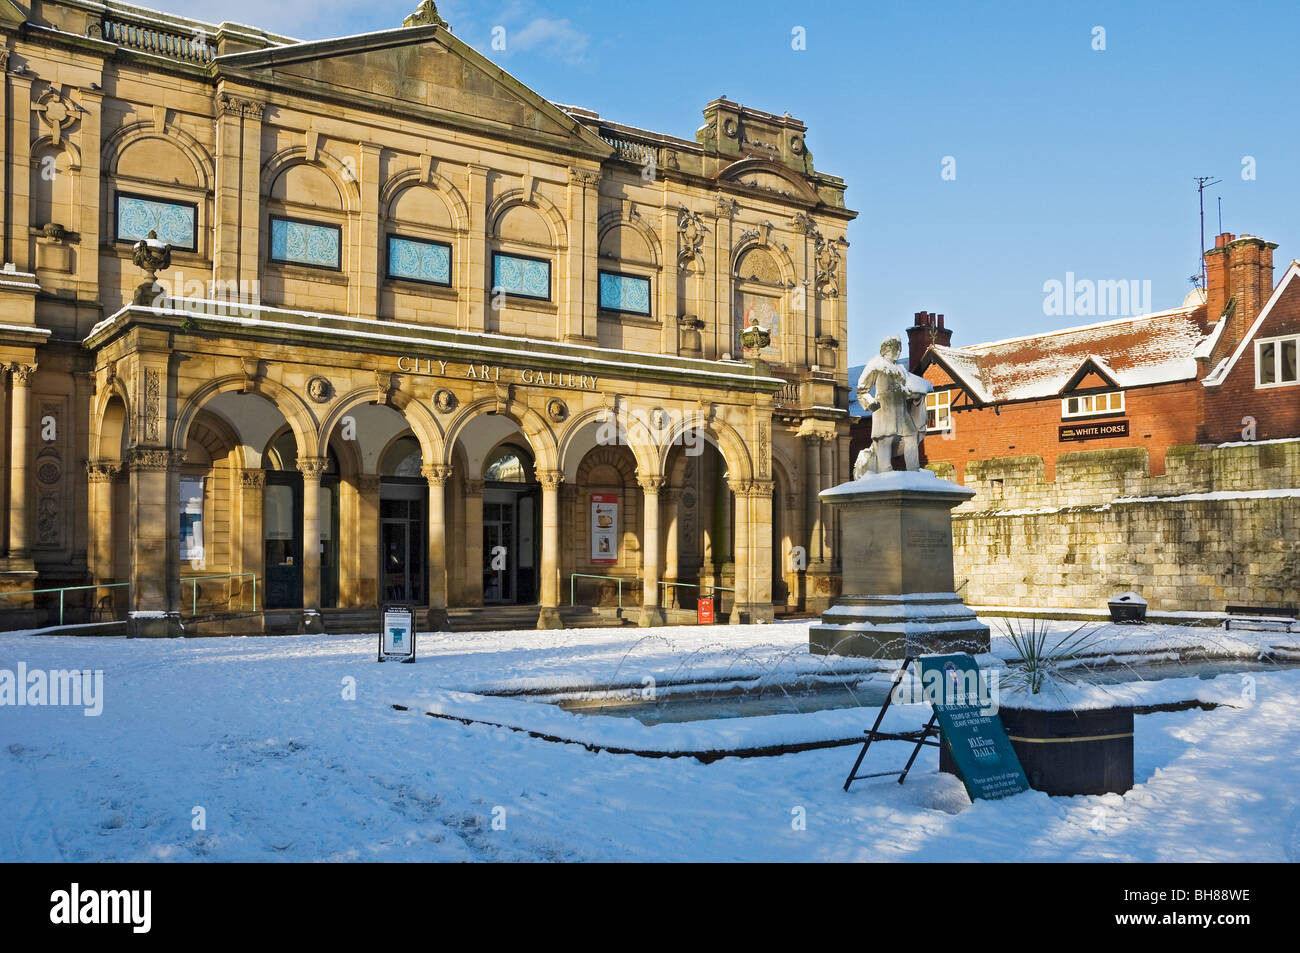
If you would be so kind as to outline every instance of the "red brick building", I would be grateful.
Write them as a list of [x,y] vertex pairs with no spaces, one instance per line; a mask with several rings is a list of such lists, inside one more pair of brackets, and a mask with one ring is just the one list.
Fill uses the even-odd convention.
[[1300,337],[1300,262],[1293,261],[1274,288],[1272,253],[1276,245],[1253,236],[1222,234],[1206,254],[1207,288],[1191,295],[1181,308],[967,347],[954,347],[942,315],[919,312],[908,334],[910,368],[935,385],[928,401],[930,431],[923,445],[925,463],[951,462],[959,482],[969,461],[1003,457],[1038,456],[1044,461],[1044,479],[1053,481],[1057,456],[1081,450],[1146,448],[1151,475],[1163,474],[1166,448],[1182,445],[1300,437],[1300,377],[1296,374]]

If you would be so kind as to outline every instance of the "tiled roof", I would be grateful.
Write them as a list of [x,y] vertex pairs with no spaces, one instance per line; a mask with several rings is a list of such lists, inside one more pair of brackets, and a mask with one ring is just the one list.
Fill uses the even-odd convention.
[[926,357],[941,364],[983,404],[1040,398],[1058,395],[1089,359],[1113,377],[1121,388],[1196,379],[1198,368],[1194,353],[1207,334],[1204,306],[1193,306],[961,348],[933,346]]

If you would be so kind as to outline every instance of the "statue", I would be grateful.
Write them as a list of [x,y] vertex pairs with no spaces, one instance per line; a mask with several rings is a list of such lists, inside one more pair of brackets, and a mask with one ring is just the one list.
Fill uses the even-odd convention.
[[[901,340],[896,336],[890,336],[882,342],[879,354],[866,365],[858,382],[858,400],[863,409],[872,414],[872,445],[860,452],[853,468],[853,478],[858,481],[869,473],[891,472],[893,468],[892,459],[901,440],[906,471],[919,470],[919,450],[925,434],[926,424],[925,395],[932,390],[932,384],[908,372],[897,363],[902,351]],[[874,398],[869,395],[873,388],[875,392]]]

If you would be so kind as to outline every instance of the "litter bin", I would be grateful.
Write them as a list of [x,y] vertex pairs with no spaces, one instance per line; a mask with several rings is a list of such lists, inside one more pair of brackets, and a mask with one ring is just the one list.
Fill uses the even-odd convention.
[[1134,592],[1127,592],[1109,600],[1108,605],[1112,622],[1120,624],[1144,624],[1148,603],[1142,596]]

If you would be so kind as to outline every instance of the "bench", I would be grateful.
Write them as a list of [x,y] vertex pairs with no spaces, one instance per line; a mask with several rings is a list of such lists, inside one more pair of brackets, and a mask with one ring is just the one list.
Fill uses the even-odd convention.
[[1268,607],[1229,605],[1224,608],[1229,617],[1224,622],[1224,628],[1230,630],[1234,622],[1241,628],[1252,630],[1271,630],[1275,626],[1281,626],[1283,631],[1290,633],[1294,631],[1293,627],[1298,623],[1296,610],[1292,607]]

